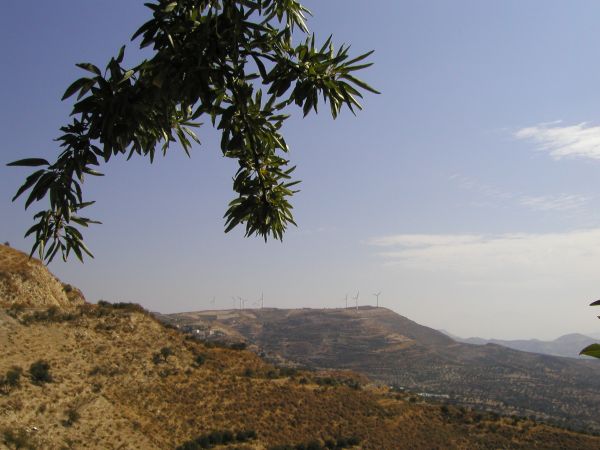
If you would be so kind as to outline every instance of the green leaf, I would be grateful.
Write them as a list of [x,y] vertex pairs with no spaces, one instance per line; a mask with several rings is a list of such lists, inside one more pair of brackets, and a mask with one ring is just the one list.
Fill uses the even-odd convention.
[[355,84],[364,89],[376,94],[380,94],[381,93],[363,81],[351,75],[347,74],[346,74],[341,77],[351,81]]
[[579,354],[582,355],[591,356],[596,358],[600,358],[600,344],[591,344],[582,350]]
[[124,59],[125,45],[122,45],[120,49],[118,55],[116,59],[116,62],[120,64],[123,60]]
[[71,84],[65,91],[61,99],[63,101],[68,98],[72,96],[73,94],[81,89],[87,87],[85,86],[89,85],[90,81],[94,81],[87,78],[80,78]]
[[163,8],[163,10],[164,12],[168,13],[173,11],[177,5],[177,2],[172,2],[168,4]]
[[37,181],[45,172],[46,171],[42,169],[35,172],[28,177],[27,177],[26,181],[19,189],[15,195],[12,199],[12,201],[14,201],[23,193],[34,185]]
[[372,50],[359,56],[351,60],[346,62],[346,65],[351,65],[362,60],[363,60],[375,52]]
[[50,165],[50,164],[47,160],[40,158],[27,158],[21,160],[15,161],[7,164],[7,166],[23,166],[32,167],[44,165]]
[[99,68],[96,66],[92,64],[88,63],[79,63],[75,65],[77,66],[96,75],[101,76],[101,72]]

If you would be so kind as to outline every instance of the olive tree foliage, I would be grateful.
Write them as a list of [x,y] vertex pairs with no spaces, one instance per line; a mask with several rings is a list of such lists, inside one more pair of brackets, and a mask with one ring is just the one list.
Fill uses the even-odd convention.
[[[580,355],[582,355],[591,356],[596,358],[600,358],[600,344],[596,343],[595,343],[588,346],[581,350]],[[591,306],[600,306],[600,300],[596,300],[589,305]]]
[[290,199],[298,182],[290,178],[294,168],[286,157],[289,149],[280,131],[290,107],[299,106],[305,116],[318,108],[320,102],[327,104],[334,119],[344,106],[355,112],[364,91],[378,92],[354,76],[354,72],[370,66],[365,60],[372,52],[351,58],[347,44],[334,49],[331,37],[318,46],[306,26],[307,9],[295,0],[160,0],[146,4],[153,16],[134,33],[131,41],[138,40],[140,48],[151,48],[152,56],[131,67],[124,67],[124,45],[103,71],[91,63],[76,64],[87,73],[67,87],[62,100],[75,96],[70,123],[61,128],[62,135],[57,138],[61,151],[54,163],[40,158],[23,159],[9,164],[15,166],[41,167],[26,178],[13,200],[28,192],[25,207],[47,198],[50,206],[34,215],[35,224],[25,233],[36,238],[31,252],[50,262],[59,251],[65,261],[71,251],[82,261],[83,253],[92,256],[84,243],[81,228],[97,222],[81,215],[81,210],[95,202],[83,200],[82,185],[86,176],[102,176],[96,167],[119,155],[142,155],[154,160],[157,151],[166,154],[170,145],[178,142],[188,156],[193,142],[200,143],[195,131],[204,119],[221,133],[220,149],[224,156],[237,159],[239,167],[233,179],[234,198],[224,216],[226,233],[239,224],[245,224],[245,234],[281,239],[289,224],[294,224]]

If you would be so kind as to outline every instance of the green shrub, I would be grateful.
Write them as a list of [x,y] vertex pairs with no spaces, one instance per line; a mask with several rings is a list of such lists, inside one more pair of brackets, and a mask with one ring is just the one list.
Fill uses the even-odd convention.
[[164,360],[166,362],[169,356],[173,355],[174,353],[171,347],[162,347],[160,351],[160,355]]
[[288,367],[280,367],[279,370],[280,376],[285,377],[294,377],[298,374],[298,370],[294,368]]
[[245,442],[257,438],[257,434],[256,431],[252,430],[246,430],[242,431],[238,431],[236,434],[236,441],[239,442]]
[[10,306],[6,311],[7,314],[11,317],[16,319],[25,309],[25,305],[17,303],[14,303],[10,305]]
[[54,323],[59,322],[70,321],[74,320],[77,316],[75,314],[67,312],[61,312],[58,307],[54,306],[50,306],[47,310],[43,311],[34,311],[33,313],[25,315],[20,318],[21,323],[27,325],[36,322],[47,322]]
[[168,360],[168,357],[174,354],[174,353],[171,347],[162,347],[159,352],[153,354],[152,360],[154,364],[158,364],[164,362],[165,364]]
[[4,376],[0,376],[0,392],[7,394],[12,390],[20,386],[20,380],[22,372],[21,367],[13,366],[8,370]]
[[445,404],[440,406],[440,411],[442,415],[447,416],[450,414],[450,411],[447,405],[446,406]]
[[205,355],[201,354],[197,354],[194,359],[194,364],[197,368],[198,367],[204,364],[206,360],[206,359]]
[[360,440],[353,436],[351,437],[343,438],[338,438],[337,440],[327,439],[323,445],[318,440],[313,440],[306,443],[300,443],[293,445],[287,444],[272,446],[267,449],[270,450],[324,450],[328,449],[333,450],[339,450],[355,446],[359,444]]
[[7,385],[12,388],[15,388],[20,386],[20,378],[22,373],[22,369],[20,367],[14,366],[7,371],[7,372],[5,376],[6,382]]
[[35,450],[39,448],[37,444],[27,432],[26,430],[22,429],[15,431],[9,429],[5,429],[2,434],[3,439],[2,440],[5,445],[9,448],[13,447],[16,449],[20,449]]
[[39,360],[33,363],[32,363],[29,369],[30,378],[33,383],[40,385],[46,383],[52,382],[52,377],[50,373],[50,367],[49,363],[43,360]]
[[233,350],[244,350],[247,348],[247,344],[244,342],[237,342],[230,344],[229,348]]
[[103,300],[99,300],[97,303],[98,306],[105,309],[109,309],[120,310],[128,312],[137,312],[145,314],[149,314],[147,310],[137,303],[123,302],[110,303],[110,302]]
[[73,407],[69,407],[65,412],[65,414],[66,418],[61,422],[63,426],[68,427],[72,426],[75,423],[80,419],[80,415],[77,409]]
[[208,449],[225,444],[246,442],[253,439],[256,439],[257,435],[254,430],[247,430],[235,432],[228,430],[222,431],[214,431],[210,433],[202,435],[177,447],[176,450],[193,450]]

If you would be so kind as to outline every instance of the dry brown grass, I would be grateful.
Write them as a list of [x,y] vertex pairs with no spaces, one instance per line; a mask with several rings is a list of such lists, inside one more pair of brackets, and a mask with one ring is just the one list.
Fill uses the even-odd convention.
[[[24,377],[20,388],[0,397],[1,425],[6,430],[27,430],[41,448],[171,448],[197,436],[218,430],[256,430],[258,437],[252,448],[353,436],[359,437],[362,449],[431,448],[458,449],[489,448],[599,448],[600,439],[523,421],[514,424],[511,420],[492,416],[476,419],[476,413],[451,407],[444,413],[437,404],[411,403],[406,394],[396,394],[375,386],[353,389],[342,381],[354,377],[347,373],[297,373],[293,377],[265,376],[276,370],[252,353],[221,348],[209,348],[161,325],[145,314],[130,310],[84,305],[74,318],[65,321],[21,323],[0,310],[0,374],[14,366],[23,367],[25,375],[31,362],[41,359],[49,361],[53,382],[35,386]],[[156,364],[152,356],[163,348],[170,348],[173,353]],[[324,377],[342,380],[337,385],[317,384]],[[65,425],[71,410],[77,411],[77,420]],[[201,366],[194,363],[199,353],[205,358]],[[243,375],[249,367],[254,376]]]
[[0,306],[9,307],[15,305],[33,308],[54,306],[64,309],[71,308],[84,302],[84,298],[80,291],[62,283],[52,275],[38,259],[30,258],[27,254],[5,245],[0,245]]

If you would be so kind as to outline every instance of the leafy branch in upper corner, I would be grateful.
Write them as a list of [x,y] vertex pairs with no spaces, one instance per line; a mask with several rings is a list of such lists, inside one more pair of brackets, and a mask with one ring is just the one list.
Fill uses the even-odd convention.
[[[81,261],[84,253],[91,255],[84,243],[80,228],[96,222],[80,215],[80,211],[94,202],[83,200],[82,185],[86,175],[102,176],[95,168],[118,154],[148,156],[152,162],[158,148],[164,155],[172,143],[179,142],[188,156],[193,142],[200,143],[194,129],[202,125],[197,121],[206,116],[221,133],[221,150],[224,156],[236,159],[240,165],[233,180],[233,189],[237,195],[225,213],[225,232],[245,223],[246,236],[259,235],[266,240],[270,236],[281,240],[288,225],[294,223],[289,200],[298,181],[290,179],[294,168],[285,156],[289,150],[280,130],[288,116],[285,111],[290,104],[301,107],[304,115],[317,110],[320,98],[327,104],[333,117],[337,117],[344,105],[354,113],[360,106],[361,91],[378,92],[352,74],[371,65],[365,61],[372,51],[352,58],[346,45],[334,48],[331,37],[321,46],[315,46],[315,37],[310,35],[305,22],[308,10],[295,0],[160,0],[146,5],[154,16],[134,33],[132,40],[141,39],[140,48],[150,47],[153,51],[151,57],[132,67],[123,67],[125,46],[109,61],[104,71],[90,63],[76,64],[87,74],[67,87],[63,100],[76,95],[71,123],[61,128],[62,134],[57,140],[62,150],[54,164],[39,158],[22,159],[8,164],[14,166],[43,167],[29,175],[12,200],[29,191],[25,207],[48,196],[50,207],[34,215],[35,223],[25,234],[36,236],[32,250],[49,263],[59,251],[65,261],[72,250]],[[304,34],[304,40],[295,46],[292,38]]]
[[[591,356],[596,358],[600,358],[600,344],[596,343],[588,346],[581,350],[580,355],[582,355]],[[600,306],[600,300],[596,300],[589,305],[591,306]]]

